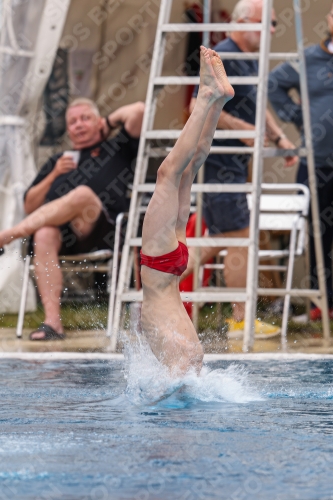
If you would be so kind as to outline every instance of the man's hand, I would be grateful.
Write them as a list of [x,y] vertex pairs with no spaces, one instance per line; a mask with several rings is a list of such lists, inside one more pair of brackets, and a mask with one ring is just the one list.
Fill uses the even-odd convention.
[[117,122],[113,122],[115,121],[111,118],[113,114],[110,114],[108,118],[109,125],[107,122],[107,120],[108,119],[104,118],[101,119],[102,123],[102,133],[104,138],[108,138],[112,130],[119,128],[123,125],[123,123],[119,121]]
[[[283,149],[296,149],[296,147],[288,138],[284,137],[282,138],[281,138],[277,145],[278,148]],[[285,167],[290,167],[295,165],[298,161],[298,156],[296,155],[292,155],[294,156],[290,156],[284,157],[285,161]]]
[[52,173],[54,173],[54,178],[55,178],[61,175],[69,172],[77,168],[77,163],[73,161],[73,159],[69,156],[61,156],[57,161],[53,170]]
[[110,133],[110,129],[107,123],[106,118],[103,118],[101,119],[102,123],[102,134],[104,138],[106,138],[108,137]]
[[[254,139],[245,139],[243,138],[239,140],[244,143],[247,147],[254,147]],[[246,122],[245,121],[242,127],[243,130],[248,130],[255,131],[255,126]],[[269,143],[269,141],[267,135],[265,135],[264,142],[264,147],[268,147]]]
[[[222,110],[217,126],[218,129],[227,130],[238,130],[251,131],[255,131],[255,125],[254,125],[236,117]],[[248,147],[254,147],[254,139],[250,138],[241,138],[240,141]],[[190,113],[193,110],[196,99],[192,98],[190,105]],[[268,139],[266,135],[264,145],[264,146],[268,146]]]
[[[124,126],[125,130],[129,133],[129,135],[135,138],[139,138],[140,136],[144,111],[145,104],[139,101],[132,104],[122,106],[108,116],[109,123],[112,128],[116,128],[120,126]],[[109,136],[110,130],[104,118],[103,132],[106,133],[105,137]]]
[[24,208],[26,213],[29,214],[31,213],[44,204],[46,196],[55,179],[61,175],[69,172],[76,169],[77,163],[73,161],[72,157],[64,155],[60,157],[57,161],[52,171],[40,182],[36,185],[30,188],[27,193],[24,203]]
[[[242,124],[242,130],[256,131],[255,130],[255,126],[251,124],[244,121]],[[251,138],[247,139],[243,138],[239,140],[244,143],[247,147],[253,147],[254,145],[254,139]]]

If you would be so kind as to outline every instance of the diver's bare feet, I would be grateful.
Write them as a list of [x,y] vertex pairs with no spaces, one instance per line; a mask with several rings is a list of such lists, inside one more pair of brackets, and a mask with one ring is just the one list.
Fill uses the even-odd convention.
[[213,68],[216,75],[223,88],[224,92],[224,96],[223,97],[227,100],[233,99],[235,92],[229,81],[222,61],[216,51],[210,49],[211,55],[211,59]]
[[[217,62],[215,52],[201,45],[200,50],[200,82],[199,91],[205,96],[214,101],[220,99],[230,100],[233,96],[233,90],[226,76],[223,65],[219,57]],[[224,72],[223,77],[221,74],[221,66]]]

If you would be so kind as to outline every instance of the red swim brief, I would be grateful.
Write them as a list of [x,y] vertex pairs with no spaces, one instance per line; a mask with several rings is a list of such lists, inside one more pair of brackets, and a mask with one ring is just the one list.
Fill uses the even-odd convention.
[[141,259],[140,264],[159,271],[176,275],[181,276],[187,267],[188,259],[189,255],[187,246],[183,242],[179,242],[177,249],[171,252],[164,255],[154,257],[145,255],[144,255],[141,250],[140,255]]

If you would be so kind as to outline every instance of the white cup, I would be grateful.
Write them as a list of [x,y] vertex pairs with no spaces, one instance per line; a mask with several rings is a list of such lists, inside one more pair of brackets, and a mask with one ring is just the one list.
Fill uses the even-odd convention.
[[66,157],[71,157],[72,161],[77,165],[79,161],[80,157],[80,151],[72,150],[67,150],[69,151],[64,151],[63,156]]

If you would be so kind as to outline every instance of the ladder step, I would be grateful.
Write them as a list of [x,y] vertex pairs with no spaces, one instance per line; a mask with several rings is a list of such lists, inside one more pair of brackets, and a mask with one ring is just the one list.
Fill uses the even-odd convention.
[[[244,289],[230,288],[216,288],[208,287],[206,288],[200,288],[193,292],[182,292],[180,293],[182,301],[197,302],[245,302],[247,297],[246,290]],[[301,289],[293,289],[289,292],[291,296],[301,297],[318,298],[322,297],[319,290]],[[129,290],[121,294],[121,298],[122,302],[134,302],[136,301],[141,302],[143,299],[143,295],[142,290],[138,291],[134,290]],[[279,296],[283,297],[286,293],[285,289],[262,288],[258,288],[258,295],[263,296]]]
[[[267,158],[280,157],[284,157],[294,155],[301,157],[306,157],[307,153],[305,148],[299,148],[287,150],[279,148],[268,147],[263,149],[263,157]],[[210,150],[210,154],[253,154],[255,149],[254,147],[246,147],[248,146],[241,147],[219,146],[211,146]],[[150,145],[147,149],[148,156],[156,157],[164,157],[173,149],[169,146],[156,148],[151,148]]]
[[[282,258],[285,257],[289,256],[290,253],[289,250],[260,250],[259,253],[259,258],[263,260],[274,259]],[[296,255],[298,255],[297,252]]]
[[[192,192],[246,192],[251,193],[253,189],[252,183],[236,184],[203,183],[196,183],[192,185]],[[291,192],[298,193],[300,184],[288,184],[288,190],[285,185],[262,183],[261,186],[262,193],[276,193],[280,191],[285,192]],[[135,188],[137,192],[153,192],[155,188],[156,183],[144,183],[142,184],[138,184]],[[134,190],[133,185],[129,185],[130,190]],[[297,211],[300,210],[300,206],[297,204]],[[275,249],[274,252],[278,252]]]
[[262,31],[264,26],[260,23],[169,23],[162,25],[162,32],[217,32],[240,31]]
[[254,152],[254,147],[245,147],[247,146],[241,147],[236,147],[220,146],[222,147],[216,146],[211,146],[210,150],[210,154],[253,154]]
[[[307,153],[305,148],[285,149],[270,147],[266,147],[262,149],[262,154],[264,158],[283,157],[291,156],[295,155],[301,157],[306,157]],[[253,147],[235,147],[215,146],[210,147],[210,154],[253,154],[256,149]]]
[[121,294],[121,298],[122,302],[134,302],[139,301],[137,302],[142,302],[143,298],[143,294],[142,290],[138,291],[130,290]]
[[[226,289],[228,288],[220,289],[223,291],[217,292],[212,288],[208,288],[201,291],[199,290],[195,292],[182,292],[180,293],[182,301],[205,302],[216,302],[217,299],[222,302],[228,302],[232,301],[239,302],[244,302],[246,299],[246,294],[243,289]],[[124,302],[142,302],[143,298],[142,290],[138,291],[134,290],[130,290],[121,294],[121,300]]]
[[[214,135],[214,139],[255,139],[255,130],[217,130]],[[150,140],[165,139],[178,139],[182,131],[180,130],[163,130],[153,130],[147,131],[140,136]],[[243,152],[244,148],[240,148],[240,152]]]
[[[252,192],[252,183],[240,184],[219,184],[193,184],[190,192],[199,193],[197,192],[206,193],[236,192],[238,193],[243,192],[248,193]],[[136,191],[145,193],[154,192],[155,188],[155,183],[147,183],[145,184],[140,184],[136,187]]]
[[[162,76],[154,78],[154,86],[175,85],[198,85],[200,81],[199,76]],[[228,79],[231,85],[258,85],[260,79],[256,76],[247,76],[241,77],[235,76],[237,77],[229,77]]]
[[[202,237],[198,238],[187,238],[187,245],[191,247],[248,247],[250,242],[249,238],[225,238]],[[142,246],[142,238],[139,237],[135,238],[130,238],[129,242],[130,246],[134,246],[137,247]]]
[[[260,56],[260,52],[217,52],[221,59],[224,60],[258,60]],[[298,53],[282,53],[274,52],[269,54],[269,60],[295,60],[299,59]]]
[[[210,150],[210,154],[254,154],[254,147],[245,147],[247,146],[242,147],[216,146],[211,146]],[[147,146],[146,150],[148,155],[155,158],[160,157],[166,157],[172,149],[170,146],[154,148],[154,147]],[[273,156],[272,152],[269,156]],[[275,151],[281,151],[280,149]],[[280,155],[275,155],[278,156]]]
[[[287,270],[287,266],[279,265],[260,265],[259,263],[258,270],[261,271],[270,271],[274,270],[279,271],[285,271]],[[223,270],[225,269],[225,265],[223,264],[205,264],[203,269],[208,269]]]
[[[317,298],[321,298],[321,294],[319,290],[303,289],[293,289],[288,292],[292,297],[306,297],[310,298],[314,297]],[[286,291],[285,289],[273,288],[259,288],[258,291],[258,295],[263,296],[280,296],[282,297],[286,295]]]
[[276,271],[283,272],[287,271],[287,266],[279,265],[274,266],[264,265],[259,265],[258,268],[259,271],[271,271],[275,270]]
[[267,158],[274,157],[284,157],[289,156],[296,155],[300,157],[305,157],[307,156],[307,152],[305,148],[300,148],[292,149],[288,150],[279,148],[272,148],[268,147],[263,149],[263,157]]

